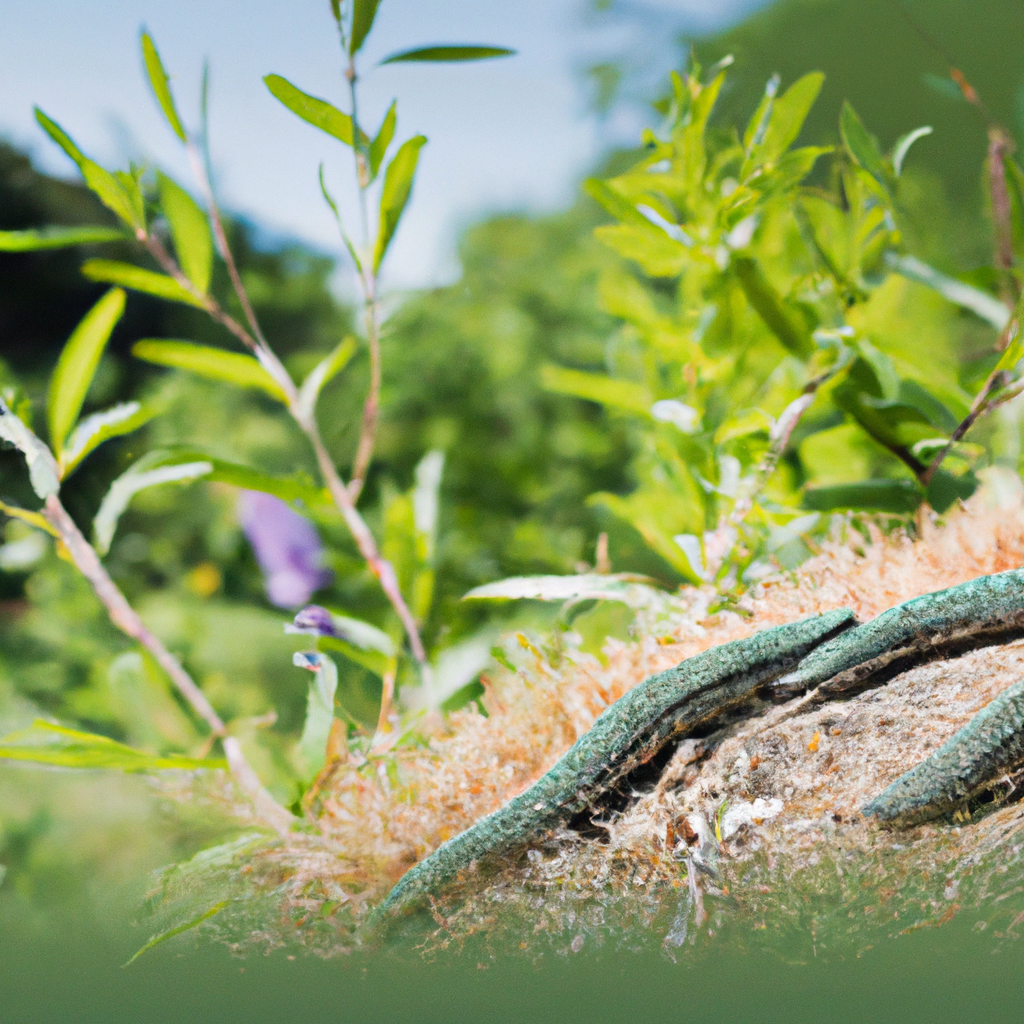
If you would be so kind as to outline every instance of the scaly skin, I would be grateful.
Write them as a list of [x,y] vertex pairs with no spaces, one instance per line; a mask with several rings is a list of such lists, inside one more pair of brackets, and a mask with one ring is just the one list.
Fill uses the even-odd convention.
[[1024,679],[1010,686],[973,717],[971,721],[924,761],[898,779],[862,809],[862,813],[898,827],[907,827],[951,813],[959,804],[982,791],[992,781],[1024,762]]
[[440,847],[403,876],[382,905],[379,913],[384,919],[414,908],[470,869],[474,862],[509,855],[553,828],[562,827],[671,742],[711,723],[764,693],[770,683],[795,666],[811,649],[856,624],[850,609],[839,609],[798,622],[762,631],[749,638],[728,643],[688,659],[672,669],[649,678],[606,709],[584,736],[533,786]]

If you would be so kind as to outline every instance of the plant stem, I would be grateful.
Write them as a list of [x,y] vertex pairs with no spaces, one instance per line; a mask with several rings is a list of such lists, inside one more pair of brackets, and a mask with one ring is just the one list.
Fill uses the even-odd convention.
[[164,645],[145,625],[106,571],[95,550],[82,534],[56,495],[46,498],[44,515],[66,548],[76,566],[90,584],[116,627],[143,646],[165,671],[182,696],[221,742],[232,774],[239,787],[252,802],[259,816],[282,835],[287,834],[294,819],[286,809],[278,804],[262,784],[245,757],[237,738],[228,735],[226,725],[188,673]]
[[249,322],[252,334],[225,312],[214,299],[199,292],[166,251],[159,239],[151,234],[140,234],[140,239],[168,273],[200,301],[208,314],[226,327],[252,351],[285,392],[290,413],[311,444],[325,483],[358,548],[398,616],[408,637],[412,653],[422,669],[428,662],[415,619],[404,601],[394,569],[380,554],[372,533],[355,506],[372,450],[377,416],[380,380],[379,335],[375,314],[374,279],[370,277],[368,295],[371,356],[371,391],[366,404],[373,407],[369,425],[365,408],[359,450],[366,449],[357,486],[351,490],[344,484],[324,444],[314,414],[306,417],[298,410],[298,391],[288,372],[270,347],[262,333],[228,245],[221,215],[202,160],[194,145],[190,141],[188,149],[193,168],[207,203],[211,221],[235,291]]

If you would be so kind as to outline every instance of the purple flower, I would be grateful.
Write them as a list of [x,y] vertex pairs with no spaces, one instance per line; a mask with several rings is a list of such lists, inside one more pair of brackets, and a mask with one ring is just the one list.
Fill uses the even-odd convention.
[[332,575],[324,566],[324,551],[316,528],[281,499],[261,492],[243,491],[239,494],[238,511],[240,524],[253,550],[263,575],[266,593],[270,603],[282,608],[294,608],[306,604],[315,591],[330,582]]

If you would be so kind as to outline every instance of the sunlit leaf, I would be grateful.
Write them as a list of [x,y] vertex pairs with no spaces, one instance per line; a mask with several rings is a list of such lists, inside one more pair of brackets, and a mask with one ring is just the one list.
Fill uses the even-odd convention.
[[147,423],[157,412],[154,408],[133,401],[119,404],[109,409],[92,414],[79,422],[64,445],[59,462],[62,479],[70,474],[90,453],[107,440],[130,433]]
[[4,401],[0,398],[0,439],[8,442],[15,446],[24,456],[28,470],[31,484],[37,496],[44,499],[59,492],[59,470],[55,459],[50,451],[18,416],[13,413]]
[[115,261],[95,259],[86,262],[81,269],[84,276],[93,281],[110,283],[172,301],[203,308],[203,300],[196,296],[171,276],[141,268],[134,265]]
[[605,181],[591,177],[583,183],[583,189],[612,215],[621,222],[644,228],[650,228],[650,222],[623,193]]
[[[272,74],[265,76],[264,81],[271,93],[285,106],[300,118],[349,146],[353,146],[353,127],[351,117],[339,110],[327,101],[303,92],[281,76]],[[366,136],[360,133],[361,146],[368,143]]]
[[100,735],[82,732],[37,719],[31,726],[0,738],[0,759],[71,768],[112,769],[133,773],[166,770],[222,769],[228,766],[223,759],[199,759],[176,754],[154,755],[133,748]]
[[821,72],[812,72],[799,79],[780,96],[776,97],[763,137],[752,158],[759,164],[771,163],[783,155],[796,140],[810,111],[818,96],[825,77]]
[[861,482],[821,487],[808,488],[804,493],[803,504],[805,508],[821,512],[852,510],[883,512],[894,514],[903,514],[915,512],[924,500],[924,491],[911,480],[866,480]]
[[940,294],[951,302],[973,312],[998,330],[1002,330],[1009,321],[1011,313],[1008,307],[998,299],[968,284],[946,276],[915,257],[890,252],[885,254],[884,260],[888,267],[906,278],[927,286]]
[[617,379],[600,374],[591,373],[545,364],[540,369],[541,384],[546,390],[579,398],[649,417],[653,401],[651,394],[645,386],[635,382]]
[[106,554],[110,547],[120,518],[134,496],[141,491],[150,487],[175,482],[187,483],[211,473],[214,465],[208,461],[198,461],[152,467],[159,459],[144,457],[113,482],[102,501],[93,522],[94,545],[100,554]]
[[18,231],[0,231],[0,252],[22,252],[54,249],[124,240],[126,236],[123,232],[117,229],[93,226],[81,227],[55,227]]
[[133,229],[140,230],[145,229],[145,218],[142,198],[136,183],[129,177],[130,185],[88,158],[84,158],[79,165],[86,184],[108,208]]
[[362,47],[372,27],[381,0],[353,0],[353,11],[349,50],[350,56],[354,56]]
[[19,520],[38,529],[45,531],[52,536],[58,536],[57,532],[41,513],[28,510],[0,501],[0,513]]
[[320,653],[296,653],[293,659],[295,666],[315,672],[315,677],[308,690],[306,715],[299,744],[300,755],[305,765],[307,779],[313,779],[325,765],[327,745],[334,720],[334,704],[338,681],[337,667],[331,659]]
[[625,573],[615,574],[599,574],[593,573],[567,576],[553,575],[509,578],[474,588],[463,596],[463,600],[520,600],[527,599],[554,602],[574,602],[590,600],[613,600],[636,606],[643,603],[643,595],[637,591],[638,585],[651,584],[650,578],[641,575]]
[[392,55],[382,61],[381,65],[403,62],[462,62],[504,57],[515,55],[517,51],[508,48],[483,45],[442,44],[405,50]]
[[217,903],[199,915],[190,920],[151,937],[123,966],[128,967],[144,954],[155,947],[172,938],[196,927],[211,919],[218,914],[230,904],[231,900],[224,900]]
[[393,101],[384,118],[378,133],[369,145],[368,156],[369,168],[371,180],[376,178],[387,150],[394,136],[397,120],[397,102]]
[[184,370],[205,378],[234,384],[241,387],[257,389],[282,402],[287,400],[283,391],[270,374],[254,356],[178,340],[143,339],[132,347],[132,355],[151,363]]
[[37,122],[51,139],[80,167],[86,158],[82,152],[62,127],[46,115],[39,107],[34,107],[34,115]]
[[61,456],[64,443],[77,420],[102,355],[113,330],[123,314],[125,306],[125,294],[121,289],[115,288],[107,292],[84,317],[65,344],[50,382],[47,404],[48,421],[51,442],[57,455]]
[[169,178],[158,172],[161,205],[170,227],[175,249],[181,269],[201,293],[206,294],[209,289],[213,259],[213,244],[207,215],[195,202],[190,195]]
[[186,133],[179,118],[170,89],[169,79],[151,36],[143,31],[141,39],[143,58],[149,80],[155,96],[170,126],[182,142],[187,142]]
[[374,273],[379,269],[396,230],[411,192],[421,147],[427,142],[426,136],[419,135],[407,140],[400,148],[387,167],[380,202],[380,215],[373,263]]
[[867,131],[856,112],[848,101],[844,101],[840,119],[840,128],[843,141],[855,162],[871,175],[884,189],[889,190],[892,183],[892,177],[875,140]]
[[690,262],[690,255],[686,245],[670,237],[641,216],[645,223],[641,225],[631,223],[598,226],[594,232],[595,237],[627,259],[633,260],[651,277],[678,277]]
[[314,415],[318,398],[322,388],[348,365],[358,348],[358,344],[354,336],[347,336],[332,353],[318,364],[306,377],[299,389],[297,408],[298,415],[306,422]]

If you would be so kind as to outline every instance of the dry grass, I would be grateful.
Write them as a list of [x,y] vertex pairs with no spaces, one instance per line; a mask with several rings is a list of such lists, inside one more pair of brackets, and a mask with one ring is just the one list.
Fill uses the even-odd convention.
[[[603,661],[571,648],[552,655],[534,649],[518,673],[502,670],[486,679],[485,712],[466,710],[437,725],[427,744],[363,766],[338,763],[326,785],[319,823],[324,833],[307,848],[304,866],[290,873],[296,893],[315,882],[368,907],[413,863],[538,779],[614,700],[648,676],[712,646],[827,609],[849,605],[863,621],[908,598],[1024,564],[1024,508],[1018,496],[997,502],[989,491],[939,524],[924,521],[920,539],[874,531],[868,543],[855,533],[830,545],[795,574],[765,581],[746,597],[740,612],[706,615],[707,595],[691,591],[689,611],[675,618],[667,635],[606,643]],[[1014,644],[908,672],[880,690],[789,719],[783,706],[734,727],[695,763],[692,749],[676,755],[655,790],[644,795],[611,826],[611,842],[600,844],[562,835],[491,881],[494,892],[505,891],[526,879],[548,893],[567,884],[597,891],[663,882],[679,887],[685,832],[697,832],[726,876],[732,864],[789,862],[791,870],[811,867],[840,849],[858,855],[891,841],[859,817],[859,806],[940,744],[1024,670],[1024,644]],[[1023,817],[1016,804],[957,834],[956,856],[1003,841]],[[778,812],[725,829],[720,842],[712,837],[724,801],[739,810],[757,799],[782,802]],[[912,833],[937,858],[939,845],[949,854],[949,826],[930,824]]]

